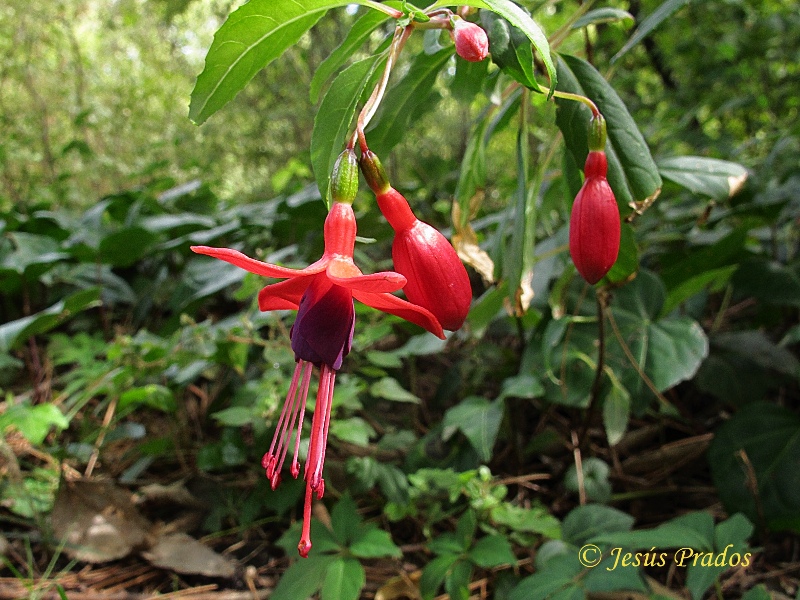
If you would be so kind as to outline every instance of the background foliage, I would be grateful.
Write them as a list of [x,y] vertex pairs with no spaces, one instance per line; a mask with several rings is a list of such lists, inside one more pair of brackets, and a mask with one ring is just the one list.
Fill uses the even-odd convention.
[[[594,390],[599,320],[592,294],[575,275],[566,251],[566,224],[582,158],[560,107],[536,94],[489,110],[498,66],[453,61],[448,40],[414,34],[400,74],[441,67],[422,87],[397,94],[409,103],[370,131],[395,183],[422,218],[465,239],[474,239],[494,260],[495,270],[471,270],[476,299],[466,327],[444,344],[399,321],[360,307],[353,350],[337,383],[325,503],[319,503],[312,558],[294,562],[299,488],[290,481],[272,493],[258,467],[294,368],[287,337],[292,315],[259,313],[253,299],[263,280],[189,253],[190,244],[226,245],[291,266],[318,256],[325,209],[315,184],[312,130],[327,87],[318,70],[364,11],[334,9],[201,128],[188,121],[189,96],[214,32],[238,4],[222,0],[62,0],[33,4],[9,0],[0,7],[0,387],[0,473],[2,583],[11,598],[70,589],[77,561],[94,564],[93,590],[116,585],[98,566],[113,559],[127,569],[155,564],[148,579],[121,578],[128,590],[150,593],[203,586],[272,590],[277,598],[374,596],[576,598],[628,589],[645,597],[793,597],[797,592],[797,533],[800,528],[798,387],[800,163],[798,12],[792,1],[723,0],[697,3],[649,0],[595,4],[615,20],[565,30],[559,51],[591,63],[613,87],[646,141],[664,185],[658,200],[623,229],[623,252],[606,299],[604,384]],[[753,552],[748,570],[636,568],[612,575],[580,565],[578,549],[586,543],[644,551],[692,546],[701,552]],[[390,230],[364,191],[355,202],[362,236],[357,259],[366,271],[388,268]],[[206,572],[164,560],[156,549],[177,531],[189,533],[219,551]],[[110,525],[132,533],[117,544],[81,538],[74,525],[111,507],[123,517]],[[581,2],[522,2],[549,36],[563,29]],[[604,85],[580,75],[585,64],[570,58],[558,64],[560,84]],[[516,286],[532,266],[530,306],[522,312]],[[514,209],[536,204],[537,220],[514,229]],[[517,79],[527,76],[507,53],[494,59]],[[530,170],[522,188],[515,169],[521,155]],[[354,58],[381,44],[375,32]]]

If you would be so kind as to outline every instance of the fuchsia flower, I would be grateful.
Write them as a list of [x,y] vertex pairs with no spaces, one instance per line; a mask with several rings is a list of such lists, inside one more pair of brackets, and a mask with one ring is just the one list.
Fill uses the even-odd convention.
[[403,291],[410,302],[430,310],[445,329],[455,331],[462,326],[468,314],[472,298],[471,284],[465,268],[452,245],[438,230],[417,218],[412,211],[406,199],[388,183],[384,170],[377,156],[369,150],[362,152],[361,165],[366,180],[375,193],[379,208],[395,232],[392,250],[394,268],[408,279]]
[[343,359],[350,351],[355,321],[353,299],[416,324],[443,338],[443,329],[432,312],[390,294],[406,285],[406,278],[397,272],[383,272],[366,275],[354,264],[353,257],[356,233],[355,215],[349,203],[335,201],[326,219],[324,227],[325,251],[319,260],[300,271],[258,261],[232,249],[192,246],[194,252],[218,258],[258,275],[286,280],[265,287],[259,292],[258,300],[261,311],[296,309],[298,314],[290,333],[291,343],[297,363],[288,394],[269,450],[262,459],[262,464],[274,490],[280,482],[280,473],[290,445],[294,447],[290,471],[296,479],[300,471],[297,456],[313,366],[320,368],[320,377],[304,474],[306,486],[303,527],[298,549],[301,556],[306,557],[311,547],[310,534],[311,503],[313,494],[321,498],[324,492],[323,468],[336,372],[341,366]]

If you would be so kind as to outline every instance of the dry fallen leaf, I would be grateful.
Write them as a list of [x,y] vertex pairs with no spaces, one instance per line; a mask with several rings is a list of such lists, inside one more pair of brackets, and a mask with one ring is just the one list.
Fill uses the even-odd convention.
[[140,515],[133,503],[129,492],[109,482],[81,480],[68,481],[64,480],[57,493],[51,517],[53,532],[56,538],[65,542],[64,553],[81,561],[96,563],[119,559],[147,545],[147,535],[151,524]]
[[231,578],[236,573],[236,563],[212,550],[197,540],[184,533],[162,535],[148,551],[142,552],[142,556],[154,566],[184,574],[197,574],[209,577]]

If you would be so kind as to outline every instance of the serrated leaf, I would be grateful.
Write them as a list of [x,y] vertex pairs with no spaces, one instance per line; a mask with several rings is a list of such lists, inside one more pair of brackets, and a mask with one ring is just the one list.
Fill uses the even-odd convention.
[[[647,207],[660,193],[662,181],[647,144],[624,103],[614,89],[592,65],[582,59],[561,54],[558,61],[559,77],[559,90],[580,94],[593,100],[607,121],[608,142],[606,148],[608,163],[608,180],[615,194],[617,202],[625,214],[630,211],[631,206]],[[569,100],[556,99],[558,107],[556,123],[564,135],[566,146],[572,154],[576,164],[583,167],[588,151],[588,126],[592,112],[581,103]]]
[[629,12],[624,10],[610,7],[606,7],[588,11],[576,21],[572,26],[573,30],[596,24],[623,21],[628,21],[632,22],[636,19]]
[[641,22],[628,41],[611,59],[612,63],[616,61],[673,14],[679,9],[688,4],[691,0],[666,0],[652,13]]
[[199,125],[236,96],[258,72],[299,40],[329,9],[354,4],[367,4],[359,0],[251,0],[231,14],[217,32],[206,57],[204,69],[199,75],[192,93],[189,114],[190,119]]
[[539,54],[546,68],[551,85],[549,97],[556,88],[558,74],[550,51],[550,47],[547,37],[537,23],[519,6],[509,0],[438,0],[430,9],[447,6],[469,6],[491,10],[501,16],[523,32],[530,40],[534,48]]
[[695,193],[708,196],[718,201],[723,201],[735,195],[743,186],[748,176],[748,170],[740,164],[728,161],[697,156],[679,156],[659,160],[657,164],[660,174],[664,177],[686,188]]
[[433,89],[438,74],[447,63],[454,50],[450,46],[430,55],[421,53],[414,57],[407,73],[401,80],[387,91],[373,122],[368,128],[367,138],[371,149],[380,156],[386,156],[396,144],[400,142],[414,123],[424,111],[431,107],[431,98],[439,95]]
[[347,135],[355,115],[357,104],[376,68],[386,57],[380,56],[371,56],[349,66],[337,75],[325,96],[315,117],[311,143],[311,160],[318,187],[324,201],[330,207],[330,176],[337,158],[344,148]]
[[317,68],[310,83],[309,93],[312,104],[317,102],[323,86],[330,78],[334,72],[344,65],[353,53],[369,39],[373,31],[390,18],[384,12],[369,10],[358,18],[351,26],[345,38],[340,44]]
[[463,559],[454,564],[450,571],[445,578],[445,590],[451,600],[468,600],[470,596],[469,587],[472,571],[472,565]]
[[488,462],[491,458],[494,445],[504,413],[504,403],[500,400],[492,402],[484,398],[472,396],[465,399],[447,411],[443,420],[444,427],[458,429],[463,433],[482,461]]
[[357,559],[347,557],[335,560],[328,568],[323,582],[321,600],[358,600],[361,591],[366,581],[366,575],[364,569]]

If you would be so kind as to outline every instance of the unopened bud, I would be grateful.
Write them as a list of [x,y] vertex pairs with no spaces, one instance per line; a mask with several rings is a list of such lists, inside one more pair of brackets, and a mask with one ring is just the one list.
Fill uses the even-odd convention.
[[390,187],[386,173],[377,155],[368,149],[362,152],[360,163],[361,170],[368,184],[375,194],[380,194],[386,192]]
[[489,44],[488,37],[484,29],[472,22],[466,21],[457,15],[452,17],[453,30],[451,34],[454,41],[457,54],[466,60],[472,62],[479,62],[485,59],[488,54]]
[[331,175],[330,186],[332,199],[334,203],[352,204],[357,193],[358,187],[358,160],[355,153],[352,149],[346,149],[339,156],[335,164]]

